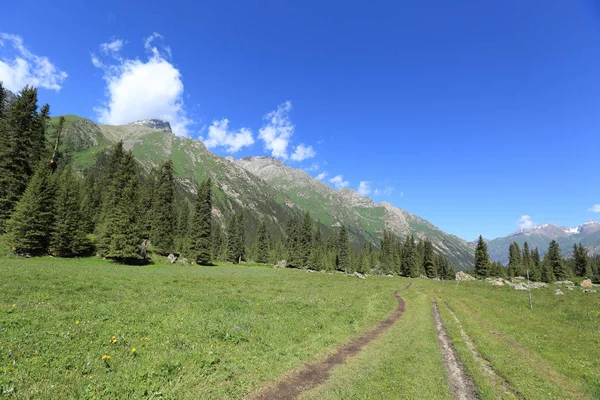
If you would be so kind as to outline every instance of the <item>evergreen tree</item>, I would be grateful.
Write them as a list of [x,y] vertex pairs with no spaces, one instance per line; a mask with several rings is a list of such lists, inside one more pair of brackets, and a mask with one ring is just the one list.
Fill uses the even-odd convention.
[[538,248],[536,247],[532,252],[532,271],[530,274],[530,279],[534,281],[541,281],[542,279],[542,268],[540,256]]
[[246,261],[246,227],[245,218],[243,210],[241,210],[237,217],[238,219],[237,224],[238,228],[237,245],[237,252],[239,256],[239,261]]
[[293,215],[291,219],[288,222],[286,229],[286,238],[287,260],[287,265],[294,267],[300,267],[302,262],[301,245],[300,241],[301,231],[300,224],[298,219],[296,215]]
[[388,231],[384,230],[382,238],[380,244],[380,255],[381,265],[384,272],[389,273],[394,270],[393,238],[392,234]]
[[350,253],[348,237],[348,232],[343,224],[339,232],[338,245],[338,258],[337,269],[346,272],[350,272]]
[[522,266],[522,254],[518,243],[512,242],[509,248],[509,258],[508,273],[509,277],[513,277],[523,275],[521,274]]
[[444,255],[440,253],[437,256],[436,264],[437,268],[437,276],[441,279],[447,280],[452,279],[448,276],[449,272],[449,265],[448,261]]
[[120,160],[119,164],[115,166],[116,170],[111,176],[106,203],[106,207],[103,211],[103,219],[99,242],[106,257],[125,263],[136,262],[145,258],[142,252],[142,237],[140,224],[143,220],[140,209],[138,169],[133,154],[129,152],[119,155],[122,150],[122,145],[115,150],[113,161]]
[[73,173],[70,165],[62,171],[58,180],[54,205],[54,223],[51,235],[49,250],[51,254],[61,257],[69,257],[81,255],[90,250],[91,244],[89,240],[86,236],[86,220],[82,214],[81,207],[81,200],[82,196],[80,183]]
[[54,189],[49,164],[38,163],[38,167],[22,197],[16,205],[10,219],[6,222],[6,231],[8,243],[16,254],[24,254],[39,255],[45,253],[48,248],[54,218],[53,209]]
[[553,268],[550,262],[548,253],[546,253],[542,262],[541,269],[541,279],[543,282],[552,283],[556,281],[556,277],[554,273]]
[[200,185],[198,189],[194,215],[190,231],[190,250],[194,259],[197,264],[206,265],[210,262],[212,243],[211,237],[212,231],[212,182],[210,177]]
[[573,270],[575,275],[579,277],[584,277],[591,278],[592,274],[590,259],[587,253],[581,244],[574,246],[573,252],[574,266]]
[[0,234],[5,231],[5,224],[14,208],[24,192],[37,164],[43,155],[41,151],[45,145],[42,128],[40,121],[40,116],[37,111],[37,89],[26,86],[19,94],[9,110],[5,112],[0,120]]
[[415,243],[413,236],[407,236],[403,247],[402,256],[402,270],[404,275],[410,277],[414,278],[420,276],[420,266],[418,265],[417,250],[417,246]]
[[530,278],[532,273],[533,267],[533,262],[532,255],[527,242],[525,242],[523,246],[522,264],[524,269],[524,274],[525,272],[529,271]]
[[258,263],[267,263],[269,259],[269,249],[268,236],[266,226],[266,222],[262,221],[259,227],[257,234],[257,257],[256,259]]
[[308,267],[311,249],[312,249],[313,222],[309,212],[305,212],[302,227],[300,235],[300,258],[301,256],[300,265],[305,268]]
[[227,228],[227,260],[234,263],[239,263],[238,242],[238,219],[235,213],[230,217]]
[[175,251],[175,235],[177,219],[174,206],[175,198],[175,187],[172,161],[168,160],[161,164],[156,173],[156,178],[153,189],[151,222],[150,241],[159,253],[167,254]]
[[434,250],[432,242],[427,238],[424,243],[424,258],[423,265],[427,278],[433,278],[437,277],[437,268],[435,262],[435,257]]
[[190,214],[191,214],[189,202],[184,199],[179,207],[178,213],[177,232],[177,250],[183,254],[187,254],[189,250],[190,219]]
[[324,262],[324,248],[320,223],[318,223],[316,228],[314,231],[314,236],[312,242],[312,248],[309,260],[309,267],[316,270],[321,270],[325,269]]
[[561,255],[559,246],[556,240],[552,240],[549,246],[548,253],[546,254],[548,259],[548,266],[552,271],[557,280],[564,280],[568,278],[569,274],[564,263]]
[[487,245],[480,234],[478,241],[475,252],[474,268],[476,276],[483,278],[490,276],[490,263],[489,256],[487,250]]

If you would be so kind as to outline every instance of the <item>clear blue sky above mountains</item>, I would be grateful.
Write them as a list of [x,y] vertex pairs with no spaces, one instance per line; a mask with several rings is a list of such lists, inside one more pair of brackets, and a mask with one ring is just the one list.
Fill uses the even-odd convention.
[[217,154],[239,157],[249,155],[275,155],[336,187],[347,185],[424,217],[441,228],[471,241],[480,233],[489,238],[503,236],[517,229],[520,217],[523,225],[550,222],[573,226],[599,215],[591,211],[600,201],[600,134],[600,6],[591,1],[504,1],[336,2],[326,1],[193,2],[149,1],[141,2],[55,2],[25,6],[18,2],[3,3],[0,19],[0,79],[9,87],[31,82],[40,86],[40,99],[51,104],[54,115],[72,113],[106,123],[121,123],[143,118],[168,118],[179,133],[202,138]]

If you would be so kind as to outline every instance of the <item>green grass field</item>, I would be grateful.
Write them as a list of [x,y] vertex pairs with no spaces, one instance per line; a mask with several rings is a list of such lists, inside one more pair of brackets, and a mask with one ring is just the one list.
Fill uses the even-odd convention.
[[[370,277],[364,280],[347,276],[249,265],[204,267],[157,264],[149,266],[125,266],[94,258],[75,260],[49,258],[28,259],[0,257],[0,394],[8,398],[241,398],[310,361],[317,360],[374,325],[396,307],[392,292],[403,289],[410,280],[396,277]],[[459,328],[448,312],[451,308],[479,352],[517,393],[526,398],[600,398],[600,296],[575,290],[555,297],[551,288],[534,291],[534,310],[530,312],[526,293],[500,287],[496,292],[486,282],[470,282],[467,290],[461,285],[416,279],[410,289],[400,292],[406,303],[406,312],[396,325],[334,371],[326,383],[302,394],[303,399],[393,398],[432,399],[451,398],[433,323],[431,297],[436,296],[442,316],[463,363],[477,384],[481,398],[509,397],[483,372],[461,339]]]

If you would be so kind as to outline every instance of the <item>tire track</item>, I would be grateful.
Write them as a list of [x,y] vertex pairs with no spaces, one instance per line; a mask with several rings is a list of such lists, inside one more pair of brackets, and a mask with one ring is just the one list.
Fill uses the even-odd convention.
[[[346,359],[353,356],[362,351],[365,346],[389,329],[392,325],[398,321],[405,311],[405,303],[396,290],[393,294],[397,301],[397,307],[388,317],[381,321],[372,329],[339,348],[322,361],[311,363],[296,371],[286,376],[278,383],[274,386],[268,386],[264,387],[254,394],[247,397],[247,400],[265,400],[269,399],[288,400],[293,399],[303,392],[313,388],[325,382],[329,376],[332,369],[337,366],[345,362]],[[412,285],[410,284],[403,289],[407,289]]]

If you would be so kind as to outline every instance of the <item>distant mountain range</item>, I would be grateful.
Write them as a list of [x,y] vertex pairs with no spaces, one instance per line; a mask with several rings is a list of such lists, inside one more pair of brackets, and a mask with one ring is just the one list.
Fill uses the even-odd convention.
[[[169,123],[158,120],[145,120],[117,126],[99,125],[89,120],[67,114],[65,127],[63,147],[71,153],[77,167],[84,169],[92,165],[97,154],[118,141],[123,141],[125,148],[132,151],[146,173],[165,159],[171,158],[180,188],[191,198],[197,182],[211,176],[215,184],[215,207],[214,214],[224,222],[223,216],[233,208],[244,208],[251,229],[255,229],[260,220],[267,220],[273,233],[282,234],[291,215],[309,211],[315,220],[319,220],[325,231],[331,231],[344,224],[348,229],[351,241],[356,247],[371,243],[378,248],[380,238],[385,228],[402,238],[411,233],[420,238],[429,237],[438,251],[442,252],[457,269],[471,268],[474,250],[466,241],[444,232],[427,221],[386,202],[376,203],[371,199],[360,195],[351,189],[336,190],[299,169],[293,168],[278,160],[268,157],[254,157],[239,159],[221,157],[210,152],[202,142],[172,134]],[[51,123],[56,125],[59,118],[52,118]]]
[[520,230],[505,237],[502,237],[491,240],[487,240],[488,251],[492,260],[501,262],[506,264],[508,260],[509,247],[512,242],[516,242],[522,247],[526,241],[531,249],[537,247],[541,255],[545,254],[549,244],[553,239],[558,241],[563,255],[567,256],[572,253],[573,245],[580,243],[584,246],[590,255],[596,254],[600,254],[600,222],[591,220],[573,228],[560,226],[550,223],[536,226],[530,229]]

